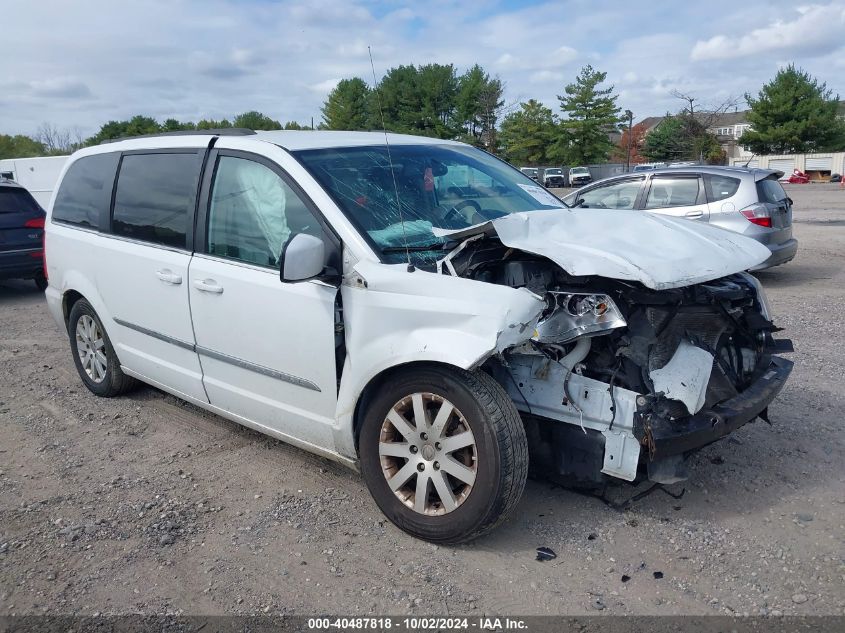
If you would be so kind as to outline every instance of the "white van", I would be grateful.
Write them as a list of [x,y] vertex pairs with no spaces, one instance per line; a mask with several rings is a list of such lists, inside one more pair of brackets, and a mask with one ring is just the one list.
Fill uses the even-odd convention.
[[68,338],[76,368],[87,389],[102,397],[118,396],[141,381],[237,422],[361,470],[377,504],[395,525],[420,538],[446,543],[468,540],[492,528],[517,505],[531,465],[538,474],[600,484],[606,479],[669,481],[682,478],[685,456],[761,415],[783,386],[792,364],[775,354],[789,346],[772,338],[774,327],[761,286],[743,271],[768,257],[769,249],[737,234],[666,217],[598,209],[571,209],[519,171],[494,157],[462,143],[394,134],[365,133],[228,130],[126,140],[81,150],[69,159],[49,209],[46,233],[47,305]]

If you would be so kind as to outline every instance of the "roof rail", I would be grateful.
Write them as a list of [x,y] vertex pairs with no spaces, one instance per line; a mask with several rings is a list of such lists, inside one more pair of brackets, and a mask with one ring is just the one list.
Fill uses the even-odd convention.
[[245,136],[257,134],[254,130],[243,128],[218,128],[216,129],[210,129],[182,130],[156,133],[130,136],[104,140],[101,144],[112,143],[127,140],[141,138],[150,138],[174,136],[188,136],[192,135],[217,136]]

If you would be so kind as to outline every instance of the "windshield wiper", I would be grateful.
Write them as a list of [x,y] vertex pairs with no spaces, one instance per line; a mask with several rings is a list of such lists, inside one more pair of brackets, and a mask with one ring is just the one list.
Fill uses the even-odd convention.
[[380,250],[384,253],[390,253],[412,251],[410,252],[423,251],[440,250],[444,247],[445,243],[440,242],[431,244],[421,245],[397,246],[385,247]]

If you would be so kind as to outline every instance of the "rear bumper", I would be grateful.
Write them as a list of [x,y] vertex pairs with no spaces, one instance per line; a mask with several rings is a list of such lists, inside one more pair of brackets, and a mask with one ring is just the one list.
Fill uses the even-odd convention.
[[33,278],[43,274],[43,268],[42,247],[17,250],[13,251],[0,251],[0,279],[27,278]]
[[654,443],[654,459],[659,459],[688,452],[705,446],[725,436],[749,422],[765,411],[782,389],[792,370],[794,363],[781,357],[773,356],[769,367],[760,378],[747,389],[736,397],[681,421],[671,421],[660,418],[653,418],[649,421],[651,437]]
[[770,257],[760,264],[749,270],[755,271],[762,270],[783,264],[792,260],[797,255],[798,241],[793,238],[779,244],[766,244],[772,253]]

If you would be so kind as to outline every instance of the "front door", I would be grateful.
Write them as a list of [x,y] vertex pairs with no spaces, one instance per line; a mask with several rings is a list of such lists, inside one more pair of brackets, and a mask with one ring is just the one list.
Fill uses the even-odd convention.
[[335,356],[335,317],[337,288],[318,281],[283,283],[280,279],[279,261],[283,244],[291,235],[302,231],[328,239],[311,206],[279,166],[268,159],[233,150],[217,149],[210,155],[193,260],[190,266],[189,292],[196,344],[203,371],[203,381],[211,404],[263,426],[320,447],[332,448],[331,430],[337,399],[337,374]]

